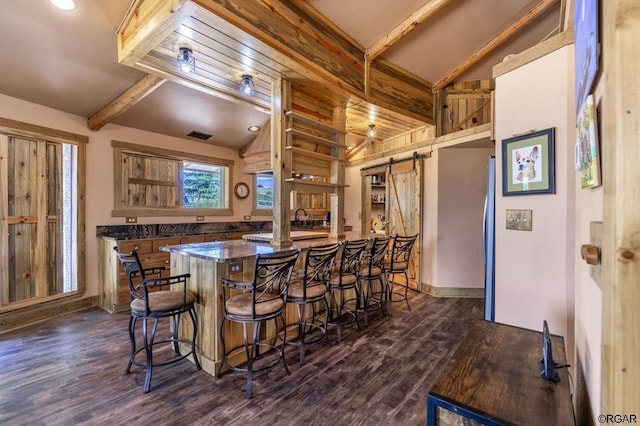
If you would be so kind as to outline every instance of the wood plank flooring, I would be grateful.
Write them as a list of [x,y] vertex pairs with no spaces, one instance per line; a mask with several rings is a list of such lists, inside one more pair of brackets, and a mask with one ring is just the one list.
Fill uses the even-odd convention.
[[253,399],[245,400],[246,375],[229,372],[218,379],[198,370],[188,361],[154,369],[150,394],[142,393],[143,371],[135,367],[130,375],[124,374],[129,348],[127,332],[128,314],[108,314],[97,307],[58,318],[47,323],[0,335],[0,424],[61,425],[85,424],[92,425],[164,425],[211,424],[324,425],[424,425],[426,420],[426,398],[429,388],[459,343],[467,328],[469,320],[482,318],[482,300],[436,298],[410,291],[410,312],[403,303],[393,303],[391,316],[371,315],[368,327],[361,331],[346,326],[342,342],[337,344],[333,329],[330,346],[324,341],[308,347],[305,365],[299,366],[297,347],[287,347],[287,356],[291,375],[287,376],[281,365],[255,375],[254,380]]

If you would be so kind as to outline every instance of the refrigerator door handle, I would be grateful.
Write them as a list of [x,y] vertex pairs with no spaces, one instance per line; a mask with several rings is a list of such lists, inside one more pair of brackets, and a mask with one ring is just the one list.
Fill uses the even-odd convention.
[[487,260],[487,225],[488,217],[487,219],[488,201],[489,196],[486,196],[484,203],[483,218],[482,241],[482,247],[483,261],[486,266]]

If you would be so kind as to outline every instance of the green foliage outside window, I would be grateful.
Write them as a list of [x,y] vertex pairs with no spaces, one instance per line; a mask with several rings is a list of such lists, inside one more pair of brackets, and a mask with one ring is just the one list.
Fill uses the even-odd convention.
[[191,163],[185,165],[183,172],[183,184],[184,206],[196,208],[222,208],[222,171],[220,167],[214,167]]

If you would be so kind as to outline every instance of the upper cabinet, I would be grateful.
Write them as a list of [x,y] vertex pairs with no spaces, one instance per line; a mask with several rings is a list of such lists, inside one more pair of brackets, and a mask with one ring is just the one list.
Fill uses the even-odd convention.
[[387,165],[361,171],[362,173],[362,203],[361,228],[363,233],[370,232],[380,234],[387,234],[387,217],[388,213],[387,204],[388,195],[387,180]]

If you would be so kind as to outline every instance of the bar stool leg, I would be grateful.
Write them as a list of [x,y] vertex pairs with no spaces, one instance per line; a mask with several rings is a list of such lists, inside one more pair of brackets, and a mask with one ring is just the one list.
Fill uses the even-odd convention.
[[131,348],[130,357],[128,364],[125,371],[125,374],[129,374],[134,360],[137,347],[136,348],[135,331],[135,326],[138,318],[131,315],[129,322],[129,326],[130,348]]
[[150,384],[152,376],[153,358],[153,344],[155,336],[157,330],[158,320],[157,318],[153,318],[153,324],[150,337],[148,334],[147,325],[148,318],[144,318],[143,323],[143,342],[145,347],[146,363],[145,369],[146,371],[143,392],[148,393],[150,389]]

